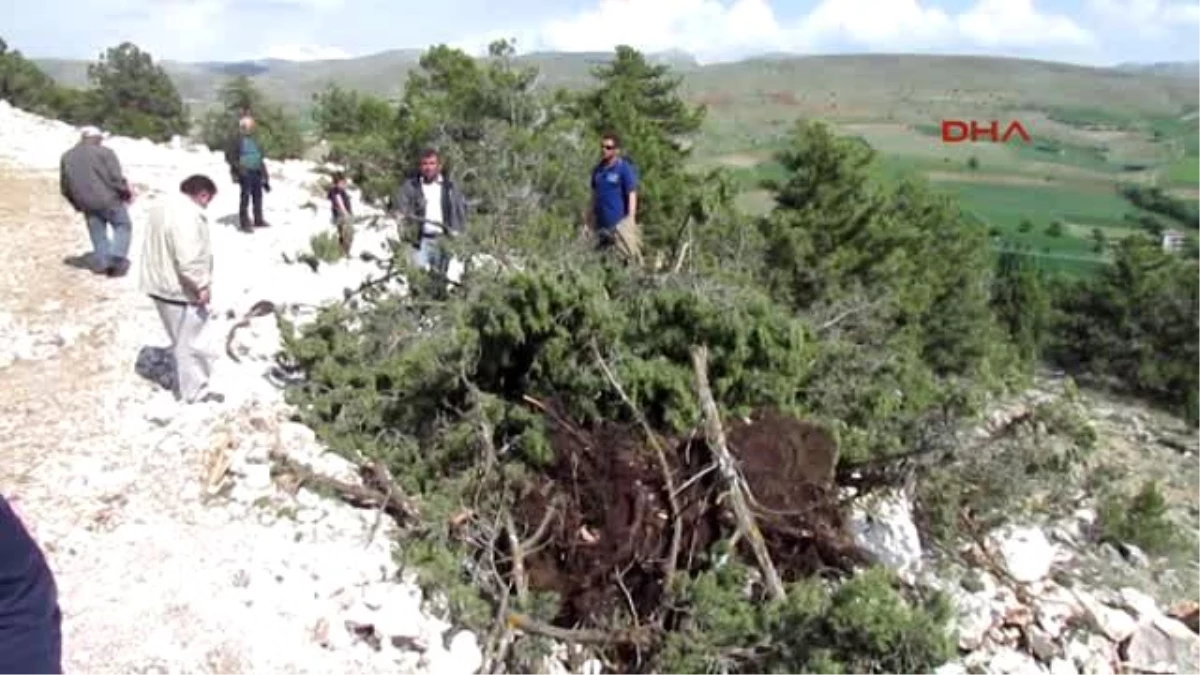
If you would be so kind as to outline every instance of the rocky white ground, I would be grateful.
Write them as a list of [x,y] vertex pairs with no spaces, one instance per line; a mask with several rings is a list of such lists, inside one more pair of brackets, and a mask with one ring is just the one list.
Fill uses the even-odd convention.
[[[273,485],[267,455],[273,448],[335,475],[349,468],[321,450],[310,430],[293,422],[278,390],[263,376],[279,339],[272,316],[256,320],[238,336],[242,364],[220,358],[214,385],[228,397],[224,403],[181,409],[155,380],[163,381],[165,334],[151,303],[137,291],[136,273],[114,281],[80,268],[90,247],[83,223],[57,195],[57,157],[77,140],[74,128],[23,113],[0,101],[0,173],[6,180],[0,222],[15,258],[0,274],[0,487],[45,547],[60,585],[64,618],[65,666],[69,672],[284,671],[292,672],[473,671],[481,659],[475,639],[422,612],[420,590],[396,579],[386,518],[373,534],[377,514],[328,501],[302,488],[293,498]],[[140,245],[140,226],[148,206],[193,171],[217,179],[221,192],[210,209],[215,257],[213,351],[223,355],[230,310],[239,317],[255,302],[267,299],[302,314],[359,283],[377,268],[358,259],[321,267],[319,276],[306,265],[283,262],[310,249],[310,236],[330,226],[311,163],[273,164],[273,190],[265,199],[270,228],[246,235],[229,225],[238,195],[218,154],[115,137],[110,140],[138,194],[133,207],[135,271]],[[361,232],[355,252],[383,245],[383,233]],[[362,626],[372,626],[383,640],[361,639]]]
[[[358,258],[313,269],[291,261],[310,248],[310,237],[330,228],[314,165],[304,162],[275,163],[265,212],[272,227],[247,235],[233,228],[237,194],[218,155],[206,150],[118,138],[110,139],[137,191],[133,253],[136,266],[145,208],[192,172],[205,172],[223,189],[210,209],[216,262],[211,350],[219,354],[214,386],[228,396],[224,403],[181,409],[163,389],[165,334],[152,305],[137,289],[136,274],[116,281],[91,275],[80,256],[90,248],[82,221],[57,195],[58,156],[77,140],[74,128],[23,113],[0,101],[0,223],[10,251],[0,277],[0,487],[43,544],[61,585],[67,671],[93,672],[472,672],[482,661],[475,635],[457,630],[425,608],[421,594],[395,567],[389,521],[302,490],[294,494],[273,482],[268,455],[280,452],[329,474],[355,480],[347,463],[323,451],[310,430],[294,422],[278,390],[266,376],[279,337],[272,316],[255,319],[233,345],[241,363],[224,358],[224,340],[231,322],[258,301],[269,300],[299,320],[378,271]],[[990,534],[971,568],[935,566],[919,541],[907,494],[876,495],[860,504],[853,520],[861,541],[911,580],[945,588],[956,600],[962,657],[938,672],[1054,673],[1197,672],[1200,668],[1200,639],[1191,627],[1166,613],[1180,598],[1148,596],[1133,564],[1113,583],[1064,585],[1063,570],[1078,571],[1086,558],[1078,532],[1096,515],[1085,507],[1065,522],[1013,527]],[[1140,414],[1114,405],[1099,412],[1122,453],[1141,458],[1157,440]],[[1170,478],[1195,470],[1195,433],[1172,430],[1171,446],[1186,449],[1151,465]],[[385,231],[359,229],[354,252],[384,253]],[[1190,477],[1178,489],[1196,492]]]

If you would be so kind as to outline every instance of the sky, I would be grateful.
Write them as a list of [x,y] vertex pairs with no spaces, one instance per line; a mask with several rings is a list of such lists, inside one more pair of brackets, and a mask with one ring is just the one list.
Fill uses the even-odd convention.
[[1097,65],[1134,61],[1196,60],[1200,55],[1200,0],[433,0],[425,3],[408,0],[38,0],[5,17],[0,37],[29,56],[94,59],[104,48],[129,40],[159,59],[194,61],[236,61],[270,57],[297,60],[358,56],[396,48],[423,48],[443,42],[478,54],[494,38],[516,38],[518,51],[607,51],[622,43],[649,52],[673,49],[688,51],[704,63],[733,60],[767,52],[811,54],[858,53],[946,53],[1007,55]]

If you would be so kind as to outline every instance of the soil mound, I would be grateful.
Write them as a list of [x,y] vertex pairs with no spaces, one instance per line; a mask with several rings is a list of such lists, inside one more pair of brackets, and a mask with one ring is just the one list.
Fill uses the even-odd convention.
[[[514,517],[525,532],[535,532],[544,521],[550,523],[545,541],[526,553],[526,571],[531,590],[556,592],[563,601],[556,622],[563,626],[602,623],[633,608],[642,620],[659,611],[665,567],[675,526],[665,480],[652,448],[637,427],[606,422],[589,429],[572,427],[556,414],[546,418],[556,461],[519,501]],[[832,479],[837,457],[837,442],[826,429],[770,409],[727,425],[727,440],[748,488],[757,521],[781,575],[786,581],[823,572],[844,572],[868,559],[854,546],[847,531]],[[698,571],[710,562],[707,551],[737,531],[735,521],[719,498],[726,488],[705,441],[697,435],[691,438],[665,439],[681,512],[682,536],[677,570]]]

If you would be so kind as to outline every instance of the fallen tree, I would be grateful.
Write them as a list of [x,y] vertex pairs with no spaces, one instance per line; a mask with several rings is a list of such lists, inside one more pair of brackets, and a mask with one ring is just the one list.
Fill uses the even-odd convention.
[[[291,396],[329,447],[367,466],[386,466],[387,486],[376,482],[368,494],[324,485],[404,520],[404,556],[426,584],[445,596],[458,620],[490,635],[485,648],[490,670],[534,670],[539,639],[583,643],[623,671],[670,671],[699,666],[737,669],[834,667],[864,670],[921,670],[946,656],[939,611],[881,572],[852,576],[873,561],[849,536],[834,479],[839,447],[834,430],[798,414],[805,404],[797,388],[820,353],[813,329],[753,291],[678,275],[655,277],[582,258],[563,264],[475,272],[452,296],[396,298],[381,294],[357,307],[332,306],[302,332],[285,325],[286,366],[300,376]],[[842,595],[868,588],[878,602],[897,608],[892,623],[874,627],[862,616],[851,649],[832,615]],[[889,643],[900,633],[915,644],[898,662]],[[802,615],[810,632],[797,634],[791,621]]]

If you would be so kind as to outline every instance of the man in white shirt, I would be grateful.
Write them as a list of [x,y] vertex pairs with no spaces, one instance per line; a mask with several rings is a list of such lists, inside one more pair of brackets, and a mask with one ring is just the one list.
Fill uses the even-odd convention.
[[466,229],[466,205],[464,197],[452,180],[444,172],[439,153],[433,149],[427,149],[421,153],[418,173],[403,183],[393,202],[401,217],[411,225],[411,242],[415,248],[414,263],[422,269],[432,269],[444,274],[449,261],[443,254],[439,245],[442,237],[461,235]]
[[175,396],[188,403],[224,401],[223,395],[208,391],[211,364],[209,358],[198,346],[197,342],[209,318],[213,261],[206,208],[217,191],[215,183],[205,175],[193,175],[180,183],[180,193],[166,198],[151,208],[145,233],[141,263],[141,289],[152,298],[170,338],[175,362]]

